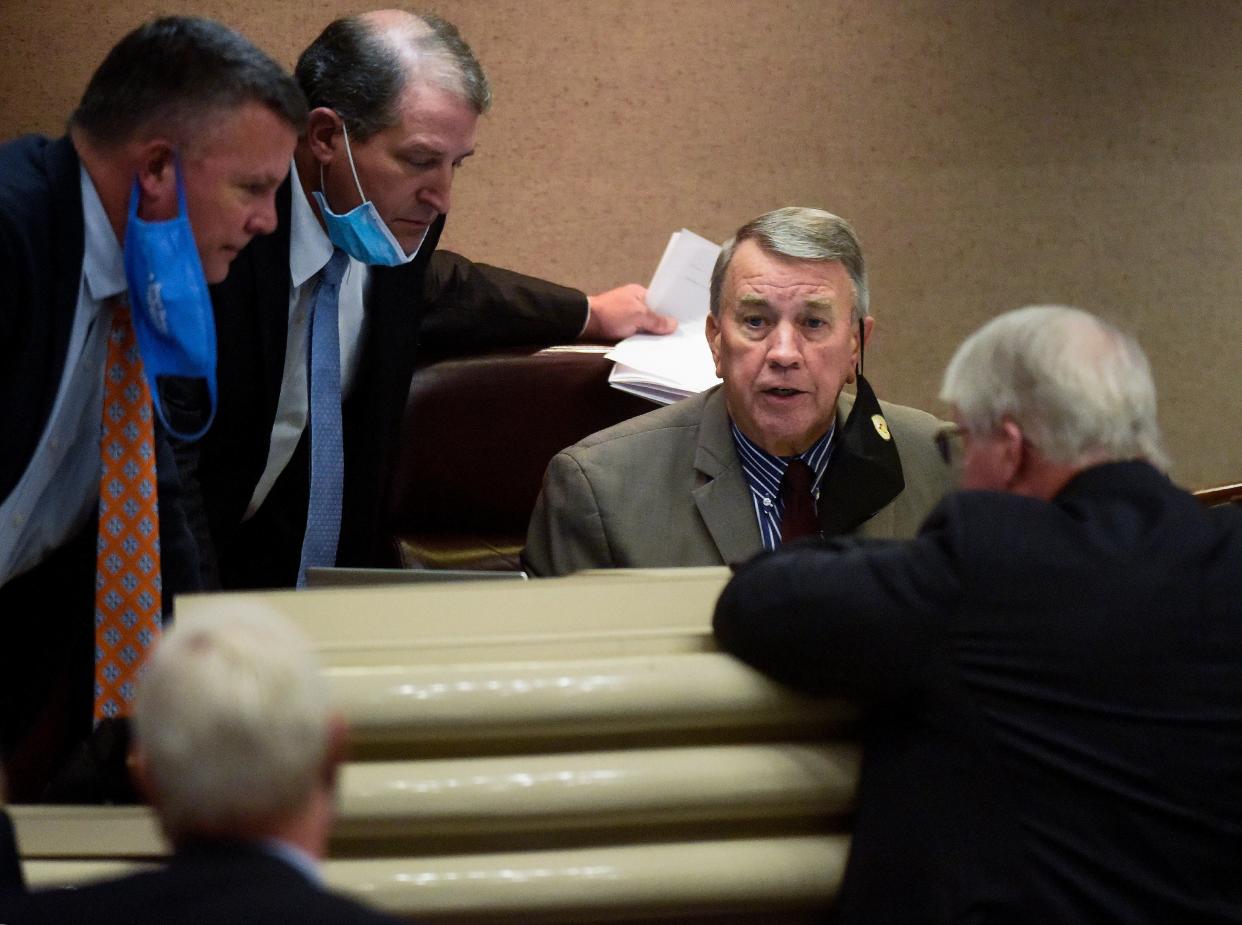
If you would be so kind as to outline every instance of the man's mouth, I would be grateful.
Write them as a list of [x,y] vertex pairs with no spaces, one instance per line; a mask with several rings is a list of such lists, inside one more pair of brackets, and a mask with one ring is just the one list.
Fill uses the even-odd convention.
[[802,390],[780,387],[773,387],[762,390],[767,394],[784,398],[804,394]]

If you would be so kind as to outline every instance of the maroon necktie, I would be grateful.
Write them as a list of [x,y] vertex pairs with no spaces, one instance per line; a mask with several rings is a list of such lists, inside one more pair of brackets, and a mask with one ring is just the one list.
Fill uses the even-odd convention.
[[811,489],[815,475],[803,459],[794,459],[789,464],[781,483],[780,491],[783,508],[781,527],[781,542],[786,543],[818,532],[818,521]]

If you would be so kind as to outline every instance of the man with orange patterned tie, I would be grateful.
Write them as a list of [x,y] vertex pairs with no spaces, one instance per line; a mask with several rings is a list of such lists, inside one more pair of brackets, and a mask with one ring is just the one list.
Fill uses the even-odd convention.
[[207,285],[225,279],[232,259],[254,235],[272,232],[276,223],[274,192],[285,176],[306,105],[295,83],[275,62],[239,35],[209,20],[174,16],[140,26],[114,47],[91,79],[64,139],[29,136],[0,147],[0,270],[8,292],[0,317],[0,568],[4,641],[0,648],[0,745],[14,800],[34,799],[95,722],[127,713],[133,685],[175,593],[199,586],[197,554],[177,498],[180,488],[164,432],[178,433],[178,422],[166,416],[157,385],[167,376],[187,379],[215,400],[215,337]]

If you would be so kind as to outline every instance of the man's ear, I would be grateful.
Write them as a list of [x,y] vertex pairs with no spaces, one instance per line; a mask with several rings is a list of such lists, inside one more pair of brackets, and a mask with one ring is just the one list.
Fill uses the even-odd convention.
[[139,187],[138,216],[149,221],[163,221],[176,217],[179,210],[177,191],[177,165],[174,146],[166,139],[157,137],[141,142],[137,148],[135,160],[136,168],[135,173]]
[[330,792],[334,790],[336,785],[339,769],[345,762],[348,754],[348,724],[342,715],[338,713],[332,713],[328,718],[327,744],[323,769],[323,783]]
[[[856,380],[858,371],[861,365],[861,360],[865,347],[869,345],[874,325],[874,318],[869,315],[852,324],[851,343],[851,367],[846,379],[846,384],[853,384]],[[861,329],[861,343],[859,333]]]
[[327,107],[318,107],[310,112],[307,122],[306,135],[308,146],[315,158],[322,164],[329,164],[338,154],[337,136],[342,134],[342,119],[335,111]]
[[705,334],[714,361],[716,377],[722,378],[720,354],[722,330],[717,316],[709,312],[705,321]]
[[156,790],[150,775],[150,771],[145,752],[140,745],[134,742],[130,747],[126,762],[128,771],[136,791],[148,804],[155,805],[156,801]]
[[1029,446],[1019,425],[1009,418],[1003,418],[998,429],[998,433],[1002,440],[1001,456],[998,462],[1000,469],[999,473],[1007,489],[1011,488],[1026,476],[1027,470],[1032,462]]

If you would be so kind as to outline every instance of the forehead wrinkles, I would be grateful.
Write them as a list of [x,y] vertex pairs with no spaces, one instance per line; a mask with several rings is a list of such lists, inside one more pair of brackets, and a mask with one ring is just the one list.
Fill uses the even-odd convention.
[[735,290],[742,290],[739,295],[743,294],[747,291],[754,292],[768,291],[773,294],[789,297],[808,293],[822,293],[831,298],[839,292],[835,282],[815,274],[797,274],[792,272],[774,273],[769,269],[738,273],[733,280]]

